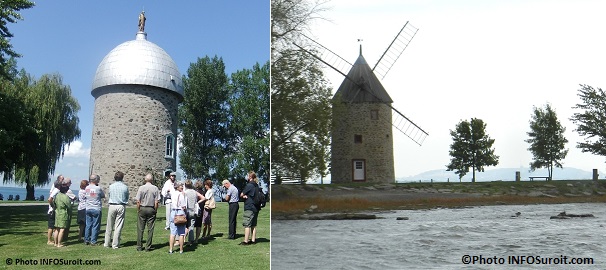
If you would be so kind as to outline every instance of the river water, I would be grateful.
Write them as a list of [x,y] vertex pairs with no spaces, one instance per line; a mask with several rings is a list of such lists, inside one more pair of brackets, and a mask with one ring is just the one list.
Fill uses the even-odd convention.
[[[272,220],[271,270],[289,269],[467,269],[606,269],[606,204],[596,203],[486,206],[460,209],[404,210],[372,213],[382,218],[374,220],[350,220],[344,221],[322,220]],[[572,214],[594,214],[594,218],[549,219],[563,211]],[[408,220],[397,220],[398,217],[408,217]],[[472,263],[462,263],[466,259],[471,259]],[[571,264],[572,260],[583,264]],[[519,217],[513,217],[519,211]]]

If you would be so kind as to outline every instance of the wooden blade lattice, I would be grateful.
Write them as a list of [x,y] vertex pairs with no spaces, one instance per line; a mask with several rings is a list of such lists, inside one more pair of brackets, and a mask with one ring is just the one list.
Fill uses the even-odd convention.
[[407,47],[415,35],[418,29],[413,26],[408,22],[406,23],[388,47],[372,69],[375,74],[381,79],[383,79]]
[[392,124],[395,128],[408,137],[416,143],[421,146],[424,141],[429,134],[396,109],[390,105],[392,111]]
[[[353,65],[337,54],[307,36],[303,35],[309,42],[310,40],[313,45],[315,53],[295,43],[294,45],[339,73],[362,89],[365,87],[355,80],[346,75]],[[374,67],[380,66],[379,70],[385,70],[381,77],[383,78],[399,57],[410,41],[418,29],[415,28],[406,23],[378,62]],[[392,110],[392,124],[394,127],[419,145],[421,145],[429,134],[388,103],[382,103],[386,106],[389,106]],[[382,59],[391,59],[385,64],[379,65]],[[410,30],[407,29],[414,29],[414,33],[410,37]],[[372,91],[367,91],[372,95],[379,99]],[[396,48],[391,51],[389,49],[393,47]]]
[[316,53],[310,51],[295,43],[294,45],[300,49],[306,52],[341,74],[346,77],[349,70],[352,68],[353,64],[352,64],[334,52],[309,37],[302,35],[307,41],[311,42],[313,49]]

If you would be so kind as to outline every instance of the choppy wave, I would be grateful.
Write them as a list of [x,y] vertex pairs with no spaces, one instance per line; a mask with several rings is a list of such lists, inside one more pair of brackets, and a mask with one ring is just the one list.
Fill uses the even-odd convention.
[[[375,213],[384,219],[339,221],[321,220],[272,221],[272,242],[271,253],[272,269],[505,269],[521,266],[509,264],[462,264],[462,256],[467,255],[485,258],[508,258],[512,256],[539,256],[543,258],[564,256],[594,258],[594,265],[536,265],[524,264],[521,268],[541,269],[546,267],[552,269],[606,269],[606,240],[606,204],[593,203],[589,204],[574,204],[510,206],[489,206],[460,209],[409,210]],[[576,214],[594,214],[595,218],[576,218],[564,220],[551,220],[550,217],[563,211]],[[399,221],[395,218],[405,216],[410,220]]]

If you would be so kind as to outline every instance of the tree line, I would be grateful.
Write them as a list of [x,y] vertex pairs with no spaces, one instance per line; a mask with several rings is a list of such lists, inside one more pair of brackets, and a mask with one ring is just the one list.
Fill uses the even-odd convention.
[[[497,166],[499,157],[494,154],[495,149],[491,147],[494,142],[485,131],[486,125],[481,119],[473,118],[469,121],[463,120],[457,124],[454,130],[450,130],[453,142],[450,147],[451,162],[446,166],[448,171],[455,171],[461,179],[471,169],[473,173],[472,182],[475,182],[475,171],[483,172],[485,166]],[[530,130],[526,134],[530,137],[524,141],[530,144],[528,149],[533,156],[533,160],[529,163],[531,171],[545,167],[548,171],[548,180],[553,179],[553,167],[563,168],[562,162],[568,154],[566,147],[568,141],[564,135],[566,128],[562,126],[555,111],[549,103],[540,108],[534,107],[530,122]],[[580,136],[585,137],[585,141],[576,144],[584,152],[589,152],[597,155],[606,156],[606,93],[600,88],[594,88],[590,86],[581,84],[577,94],[582,102],[577,104],[572,108],[582,110],[574,113],[569,119],[577,125],[576,130]]]
[[[242,69],[227,77],[222,59],[205,57],[192,64],[184,81],[184,100],[179,109],[179,135],[181,140],[180,165],[188,178],[198,178],[231,179],[237,184],[244,185],[244,175],[251,170],[256,171],[260,179],[267,181],[269,164],[269,62],[262,66],[257,64],[251,69]],[[4,108],[0,112],[0,168],[4,182],[13,182],[26,185],[27,193],[26,200],[34,200],[34,187],[50,183],[49,175],[54,173],[56,163],[63,155],[67,146],[80,137],[79,121],[77,113],[80,109],[78,101],[72,96],[70,87],[63,84],[60,74],[44,75],[36,80],[24,70],[16,73],[15,60],[10,60],[7,66],[9,78],[0,79],[0,106]]]
[[216,56],[212,58],[207,56],[192,63],[183,78],[184,88],[184,100],[179,109],[179,138],[181,143],[180,152],[180,166],[188,178],[199,178],[210,177],[215,180],[230,179],[238,186],[245,185],[244,176],[251,170],[255,171],[260,179],[267,182],[269,178],[269,98],[269,61],[263,65],[256,64],[250,69],[243,69],[235,72],[229,76],[225,73],[225,67],[222,58]]

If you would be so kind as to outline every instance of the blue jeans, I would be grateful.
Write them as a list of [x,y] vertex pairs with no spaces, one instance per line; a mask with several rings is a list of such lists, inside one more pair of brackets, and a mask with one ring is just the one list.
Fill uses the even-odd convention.
[[101,218],[101,210],[93,209],[86,209],[86,217],[85,238],[85,242],[87,243],[96,244],[98,235],[100,230]]

